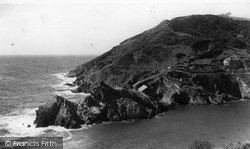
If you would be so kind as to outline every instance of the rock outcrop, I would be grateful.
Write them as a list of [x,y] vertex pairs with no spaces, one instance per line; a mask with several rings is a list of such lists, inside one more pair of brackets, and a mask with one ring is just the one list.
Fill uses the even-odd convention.
[[[71,92],[77,93],[81,92],[90,93],[87,97],[78,101],[78,103],[71,102],[59,96],[52,102],[42,106],[37,111],[37,116],[35,122],[37,127],[43,127],[51,125],[59,125],[68,128],[78,128],[83,124],[91,124],[106,121],[119,121],[146,118],[150,118],[157,114],[166,111],[170,106],[192,104],[222,104],[226,102],[243,98],[249,98],[250,93],[249,72],[249,63],[250,21],[244,20],[237,20],[233,18],[223,16],[205,15],[192,15],[194,16],[180,17],[169,20],[165,20],[155,27],[131,38],[124,41],[107,52],[100,56],[84,64],[78,66],[69,72],[68,77],[77,77],[74,83],[78,87]],[[233,55],[237,55],[237,62],[233,65],[224,65],[226,59]]]
[[60,96],[56,96],[54,101],[51,102],[39,107],[39,108],[36,112],[36,118],[34,122],[36,125],[36,127],[46,127],[52,125],[57,125],[62,126],[66,128],[80,128],[81,120],[77,114],[76,112],[77,106],[77,104],[69,101]]
[[[55,100],[52,102],[40,107],[36,112],[36,118],[35,123],[37,127],[45,127],[51,125],[58,125],[67,128],[77,128],[81,127],[81,124],[87,124],[100,123],[106,121],[117,121],[139,119],[147,119],[165,111],[171,106],[175,105],[196,104],[222,104],[228,101],[235,100],[241,98],[240,90],[238,86],[232,81],[230,77],[223,74],[198,74],[190,78],[189,83],[182,84],[182,82],[173,80],[177,78],[166,78],[166,74],[165,73],[155,76],[154,78],[148,79],[144,82],[139,82],[146,87],[144,90],[140,91],[134,89],[114,88],[102,82],[95,87],[89,92],[91,94],[75,103],[67,100],[60,96],[56,96]],[[228,87],[222,85],[227,83]]]
[[76,103],[67,100],[60,96],[56,96],[54,101],[45,105],[41,106],[36,112],[36,118],[35,123],[37,127],[45,127],[51,125],[57,125],[62,126],[66,128],[79,128],[81,124],[90,124],[97,123],[105,121],[117,121],[139,119],[146,118],[150,118],[156,114],[160,113],[166,110],[167,106],[162,103],[143,94],[143,93],[131,90],[121,89],[115,89],[102,82],[91,91],[90,95]]

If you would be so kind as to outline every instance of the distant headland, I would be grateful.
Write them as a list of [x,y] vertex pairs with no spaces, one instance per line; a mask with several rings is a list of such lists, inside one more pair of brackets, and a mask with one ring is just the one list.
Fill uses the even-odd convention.
[[68,128],[79,128],[83,124],[88,124],[99,123],[107,121],[117,121],[152,118],[156,115],[166,111],[172,106],[192,104],[194,105],[207,104],[223,104],[233,100],[249,99],[250,95],[250,74],[249,70],[250,66],[250,21],[226,16],[206,15],[192,15],[190,16],[178,17],[171,20],[165,20],[155,27],[122,42],[117,46],[113,47],[111,50],[84,64],[79,65],[68,73],[68,77],[77,77],[73,84],[77,86],[77,89],[71,92],[77,93],[84,92],[90,94],[77,102],[72,102],[62,97],[56,96],[55,100],[40,107],[36,112],[36,118],[35,123],[37,127],[45,127],[51,125],[58,125]]

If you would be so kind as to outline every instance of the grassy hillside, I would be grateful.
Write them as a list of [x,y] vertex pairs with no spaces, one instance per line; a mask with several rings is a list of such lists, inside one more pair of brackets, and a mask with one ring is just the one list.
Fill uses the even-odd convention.
[[194,15],[175,18],[169,21],[167,20],[163,21],[155,27],[135,36],[124,41],[119,45],[114,47],[109,51],[87,63],[77,66],[74,70],[70,71],[69,76],[77,77],[75,83],[80,86],[91,86],[103,81],[112,86],[131,87],[132,85],[146,77],[160,72],[167,68],[186,63],[191,64],[208,64],[217,65],[218,67],[222,66],[222,61],[233,53],[238,53],[232,48],[241,49],[249,49],[250,33],[250,21],[244,20],[238,20],[230,17],[210,15]]

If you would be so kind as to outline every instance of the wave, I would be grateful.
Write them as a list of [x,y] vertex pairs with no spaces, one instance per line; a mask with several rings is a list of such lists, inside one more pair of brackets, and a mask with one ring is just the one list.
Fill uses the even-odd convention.
[[[56,85],[51,86],[56,90],[54,93],[54,94],[68,98],[75,98],[73,97],[77,98],[79,95],[80,97],[90,95],[86,93],[74,93],[70,90],[74,90],[78,87],[75,85],[75,87],[73,83],[76,79],[76,77],[72,78],[73,77],[67,77],[66,73],[56,73],[58,74],[53,74],[53,76],[57,77],[60,81],[60,83]],[[67,85],[67,84],[71,84],[72,85]]]
[[[24,137],[46,135],[44,136],[53,135],[59,135],[64,136],[64,139],[70,139],[72,134],[69,132],[73,130],[71,129],[67,129],[63,127],[57,126],[52,126],[40,128],[36,128],[35,124],[34,126],[34,121],[36,117],[36,113],[35,111],[39,108],[21,108],[13,111],[9,113],[2,115],[0,115],[0,136],[9,137]],[[59,84],[51,86],[55,89],[55,90],[54,94],[59,95],[60,95],[67,98],[68,99],[79,99],[84,97],[82,96],[86,96],[89,94],[83,93],[74,93],[70,91],[77,88],[77,86],[73,86],[64,85],[68,83],[72,84],[72,82],[77,78],[70,78],[66,76],[66,73],[59,73],[57,74],[52,75],[59,79],[58,80]],[[86,129],[92,126],[82,126],[81,130],[82,129]]]
[[4,115],[0,117],[0,135],[3,137],[26,137],[45,136],[63,136],[65,140],[66,139],[70,139],[71,137],[70,130],[60,126],[52,126],[46,127],[36,128],[34,121],[36,116],[35,111],[39,108],[26,108],[24,109],[19,109],[8,114]]
[[51,74],[60,80],[60,83],[52,86],[54,87],[54,88],[58,90],[58,89],[65,90],[76,89],[76,86],[72,86],[64,85],[68,83],[73,84],[73,82],[74,82],[76,78],[71,78],[66,76],[66,73],[59,73],[55,74]]

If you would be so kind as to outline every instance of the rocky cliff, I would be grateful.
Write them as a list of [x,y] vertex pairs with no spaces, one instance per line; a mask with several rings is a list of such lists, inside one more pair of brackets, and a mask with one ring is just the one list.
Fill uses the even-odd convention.
[[140,34],[126,40],[121,43],[102,55],[84,64],[78,66],[69,72],[68,77],[77,77],[74,83],[79,87],[72,92],[84,92],[91,94],[77,103],[71,102],[61,97],[56,97],[56,100],[38,108],[36,121],[37,127],[42,127],[50,125],[59,125],[69,128],[78,128],[82,124],[90,124],[105,121],[118,121],[145,118],[149,118],[167,110],[169,106],[188,104],[221,104],[232,100],[236,100],[249,97],[248,89],[250,84],[249,79],[248,72],[250,57],[249,59],[250,27],[250,21],[222,16],[206,15],[194,15],[192,16],[180,17],[169,20],[165,20],[155,27]]

